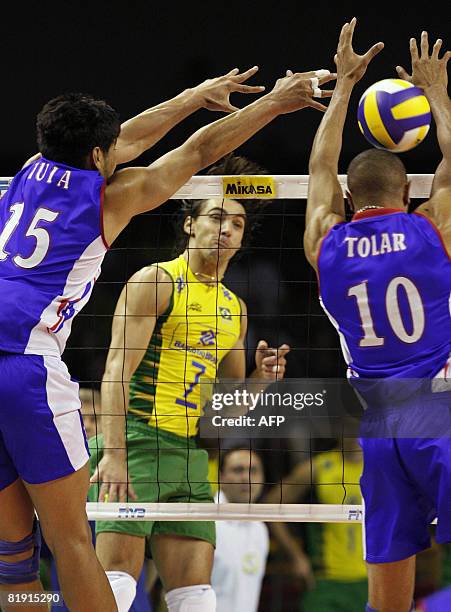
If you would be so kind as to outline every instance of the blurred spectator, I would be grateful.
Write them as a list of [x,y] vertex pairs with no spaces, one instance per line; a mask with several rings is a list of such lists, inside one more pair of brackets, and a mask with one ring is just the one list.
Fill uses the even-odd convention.
[[[212,585],[216,593],[217,601],[217,612],[257,612],[262,581],[264,576],[269,546],[269,537],[266,525],[261,522],[235,521],[216,521],[216,546],[212,576]],[[218,503],[250,503],[255,501],[261,493],[264,481],[264,472],[261,458],[255,451],[232,448],[221,453],[219,470],[220,476],[220,490],[216,498]]]
[[[337,523],[309,523],[306,529],[307,536],[305,545],[291,533],[288,525],[284,523],[272,523],[271,528],[276,540],[291,558],[295,575],[303,578],[307,591],[301,603],[303,612],[360,612],[365,609],[367,598],[367,580],[365,563],[363,559],[362,528],[359,522]],[[359,481],[363,466],[362,455],[357,439],[345,438],[342,445],[337,445],[333,450],[319,453],[310,460],[299,464],[281,483],[270,490],[264,501],[268,503],[298,503],[302,502],[308,490],[312,490],[314,498],[309,500],[317,503],[338,504],[361,504]]]

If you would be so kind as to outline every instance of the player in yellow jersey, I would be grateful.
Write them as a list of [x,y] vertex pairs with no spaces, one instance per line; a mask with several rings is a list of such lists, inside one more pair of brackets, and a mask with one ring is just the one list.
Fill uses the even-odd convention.
[[[247,327],[246,305],[221,282],[230,261],[250,236],[261,201],[209,199],[185,204],[182,210],[183,217],[181,254],[174,260],[148,266],[134,274],[124,288],[116,308],[112,331],[112,339],[102,386],[102,429],[104,440],[97,438],[91,442],[93,479],[104,484],[91,492],[91,499],[115,501],[130,499],[145,502],[213,502],[208,476],[208,459],[206,451],[198,448],[195,441],[200,413],[200,377],[245,380],[245,339]],[[209,612],[215,610],[215,595],[210,585],[215,539],[215,522],[98,522],[96,551],[110,581],[121,611],[131,604],[148,545],[167,594],[166,599],[170,612],[188,609]],[[256,369],[251,376],[269,383],[284,376],[288,345],[273,349],[261,340],[256,349]],[[262,168],[243,158],[229,156],[209,172],[221,175],[263,174]]]
[[[359,612],[364,609],[367,601],[367,577],[362,546],[362,526],[358,522],[328,523],[307,525],[305,549],[284,523],[271,523],[271,530],[279,543],[292,559],[297,574],[304,578],[308,591],[302,601],[302,612]],[[313,493],[317,503],[336,504],[361,504],[361,495],[359,482],[363,467],[362,452],[357,440],[353,438],[346,438],[332,450],[315,454],[311,460],[298,464],[282,482],[270,490],[264,501],[268,503],[301,503],[309,487],[313,487]]]

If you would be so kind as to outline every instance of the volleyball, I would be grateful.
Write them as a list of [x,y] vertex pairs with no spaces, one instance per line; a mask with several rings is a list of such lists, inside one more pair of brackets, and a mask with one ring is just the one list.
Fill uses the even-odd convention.
[[360,129],[364,136],[373,146],[395,152],[402,152],[413,148],[423,141],[429,130],[431,119],[430,107],[423,90],[404,80],[398,79],[385,79],[377,82],[367,89],[360,99],[358,107],[358,122]]

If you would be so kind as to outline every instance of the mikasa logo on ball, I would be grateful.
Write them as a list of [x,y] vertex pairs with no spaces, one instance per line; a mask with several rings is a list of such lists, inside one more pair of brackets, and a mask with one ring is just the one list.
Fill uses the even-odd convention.
[[425,137],[429,130],[431,119],[430,107],[422,89],[414,86],[407,81],[399,79],[385,79],[374,84],[366,90],[359,102],[358,113],[358,122],[360,129],[365,137],[373,146],[395,152],[402,152],[411,149],[420,143]]
[[226,198],[231,198],[238,197],[241,199],[253,199],[257,198],[261,199],[274,197],[276,193],[274,179],[273,177],[265,176],[227,176],[223,178],[223,196]]

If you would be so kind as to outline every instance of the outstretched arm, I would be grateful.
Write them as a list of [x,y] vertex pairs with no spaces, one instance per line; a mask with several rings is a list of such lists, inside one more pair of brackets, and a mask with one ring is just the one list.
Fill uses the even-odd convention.
[[116,147],[116,158],[118,164],[126,163],[136,158],[160,140],[176,125],[200,108],[230,113],[239,110],[229,102],[230,94],[234,92],[249,93],[261,93],[265,88],[261,86],[250,86],[243,84],[258,71],[256,66],[240,74],[238,69],[234,69],[225,75],[207,80],[195,87],[186,90],[175,97],[145,111],[123,123]]
[[399,66],[397,67],[398,75],[423,89],[430,104],[432,113],[436,124],[438,142],[442,153],[442,159],[436,171],[433,182],[430,200],[417,208],[417,212],[424,214],[433,220],[439,229],[449,253],[451,250],[451,103],[447,90],[448,81],[447,68],[448,61],[451,57],[451,51],[448,51],[439,59],[442,42],[441,38],[436,41],[429,56],[429,44],[427,32],[422,32],[420,54],[418,50],[417,43],[413,37],[410,41],[410,47],[412,63],[412,75],[408,74],[405,69]]
[[[279,79],[271,92],[246,107],[202,128],[196,132],[180,147],[165,155],[147,168],[129,168],[115,173],[105,192],[105,211],[104,224],[106,240],[111,243],[134,215],[153,209],[166,201],[188,180],[195,174],[238,147],[279,115],[296,111],[308,106],[321,110],[326,110],[324,106],[313,99],[313,93],[310,79],[315,76],[315,71],[298,73]],[[320,85],[336,77],[330,74],[319,79]]]
[[[192,88],[187,89],[175,97],[160,104],[150,108],[123,123],[116,145],[116,163],[121,164],[134,160],[164,137],[176,125],[199,109],[204,108],[210,110],[230,113],[239,109],[230,103],[230,96],[232,92],[249,93],[261,93],[265,88],[261,86],[251,86],[243,84],[258,71],[258,67],[254,67],[242,73],[236,68],[225,75],[207,80]],[[41,153],[37,153],[23,164],[23,169],[41,157]]]
[[342,135],[351,93],[355,85],[364,75],[368,65],[373,58],[383,47],[383,43],[374,44],[362,57],[353,51],[352,42],[356,21],[354,17],[351,22],[344,25],[340,34],[335,62],[337,66],[337,82],[331,101],[318,129],[312,149],[309,164],[309,184],[304,241],[305,254],[309,262],[316,270],[318,253],[322,239],[333,225],[344,221],[345,217],[343,194],[338,179],[338,162],[342,145]]

